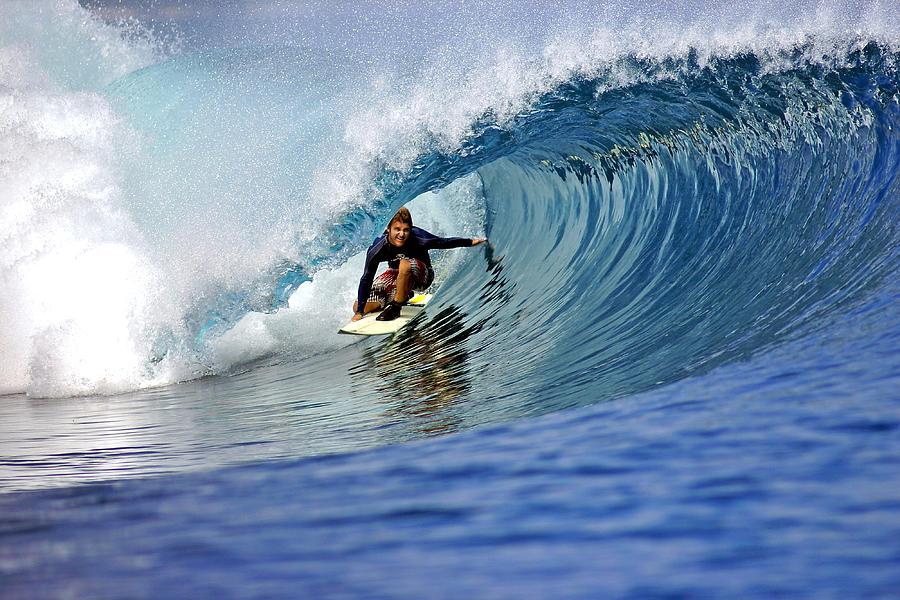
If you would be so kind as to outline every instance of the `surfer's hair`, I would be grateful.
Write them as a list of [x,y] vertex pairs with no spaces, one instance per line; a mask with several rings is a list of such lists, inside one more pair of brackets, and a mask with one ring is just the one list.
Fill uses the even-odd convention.
[[398,222],[408,224],[411,228],[413,225],[411,214],[409,210],[405,207],[401,207],[394,216],[393,216],[388,225],[388,230],[392,226],[394,222]]

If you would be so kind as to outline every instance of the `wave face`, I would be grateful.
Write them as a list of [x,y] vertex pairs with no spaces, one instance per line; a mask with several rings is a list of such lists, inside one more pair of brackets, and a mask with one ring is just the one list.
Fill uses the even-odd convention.
[[[889,33],[859,34],[828,26],[685,33],[677,43],[647,42],[643,31],[616,37],[607,29],[567,31],[536,49],[425,54],[403,69],[354,48],[337,54],[297,46],[215,50],[177,55],[140,31],[134,34],[97,21],[74,3],[47,3],[42,12],[18,3],[2,36],[3,145],[10,150],[3,166],[3,271],[0,391],[45,396],[116,392],[251,368],[256,360],[290,362],[344,347],[350,342],[332,333],[348,315],[360,269],[359,256],[395,208],[411,202],[418,222],[439,233],[490,236],[488,251],[447,255],[435,308],[390,351],[411,360],[421,352],[448,352],[449,375],[479,373],[460,393],[493,399],[495,408],[475,421],[502,420],[630,394],[765,353],[787,342],[828,328],[891,283],[898,261],[898,55]],[[49,52],[46,38],[72,29],[68,47]],[[490,349],[458,361],[458,349]]]
[[510,152],[480,168],[489,209],[491,237],[502,249],[483,297],[485,308],[464,307],[479,316],[477,329],[497,327],[488,338],[506,364],[496,386],[535,386],[534,374],[541,374],[531,400],[540,410],[627,395],[766,353],[786,342],[834,328],[852,308],[881,289],[898,267],[898,104],[897,55],[874,43],[864,43],[821,61],[809,61],[812,42],[778,56],[778,68],[757,54],[743,53],[698,64],[690,54],[667,62],[626,57],[620,66],[655,79],[609,90],[609,76],[573,78],[543,96],[530,113],[500,135]]
[[[454,178],[476,166],[488,212],[487,230],[493,245],[483,259],[472,260],[447,283],[428,322],[391,345],[389,363],[405,366],[381,370],[385,391],[397,386],[431,396],[477,398],[491,408],[471,422],[502,421],[625,396],[707,373],[723,365],[762,356],[800,338],[815,343],[863,305],[894,294],[898,261],[898,56],[886,46],[863,39],[822,42],[809,39],[785,48],[700,57],[696,50],[660,59],[628,54],[565,78],[509,119],[481,118],[461,151],[427,154],[398,194]],[[433,363],[412,367],[423,354],[443,357],[441,376],[453,382],[435,391]]]

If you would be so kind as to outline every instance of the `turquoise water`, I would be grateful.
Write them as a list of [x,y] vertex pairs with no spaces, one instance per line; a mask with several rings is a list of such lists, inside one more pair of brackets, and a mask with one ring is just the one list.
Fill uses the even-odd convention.
[[[897,591],[900,390],[898,58],[891,7],[800,7],[798,17],[738,18],[729,27],[674,8],[650,41],[640,21],[612,28],[626,13],[548,26],[538,38],[534,27],[550,14],[534,8],[528,43],[516,44],[518,30],[502,18],[490,35],[475,27],[457,56],[444,45],[475,16],[443,13],[445,35],[395,56],[374,42],[327,49],[346,12],[338,8],[321,37],[235,44],[230,26],[245,16],[238,7],[186,21],[206,38],[173,45],[140,27],[104,24],[75,3],[13,4],[0,55],[3,216],[0,351],[0,567],[5,597],[533,598],[892,597]],[[394,338],[359,339],[334,333],[348,317],[366,248],[396,208],[406,204],[418,224],[438,234],[488,236],[490,245],[436,254],[435,298],[420,318]],[[160,17],[149,7],[134,13],[154,27]],[[267,27],[287,22],[276,10]]]

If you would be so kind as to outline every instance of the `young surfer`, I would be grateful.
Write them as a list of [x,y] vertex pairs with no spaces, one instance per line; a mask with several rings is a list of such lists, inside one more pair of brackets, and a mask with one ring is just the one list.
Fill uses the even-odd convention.
[[[432,249],[441,249],[476,245],[486,242],[485,238],[475,239],[454,237],[441,238],[413,225],[410,211],[403,206],[392,218],[384,234],[377,238],[367,251],[365,267],[358,289],[358,298],[353,307],[355,313],[350,321],[358,321],[366,313],[384,309],[376,319],[383,321],[395,320],[400,314],[402,305],[411,297],[413,290],[422,291],[432,283],[434,275],[428,251]],[[374,280],[377,267],[382,262],[387,262],[389,268]]]

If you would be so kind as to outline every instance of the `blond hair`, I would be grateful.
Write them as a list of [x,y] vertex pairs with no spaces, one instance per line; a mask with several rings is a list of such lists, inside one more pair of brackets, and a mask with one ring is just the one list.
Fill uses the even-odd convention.
[[413,225],[412,218],[409,210],[405,207],[401,207],[397,212],[392,218],[389,223],[387,228],[390,229],[394,222],[398,222],[408,224],[411,228]]

